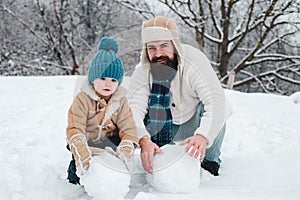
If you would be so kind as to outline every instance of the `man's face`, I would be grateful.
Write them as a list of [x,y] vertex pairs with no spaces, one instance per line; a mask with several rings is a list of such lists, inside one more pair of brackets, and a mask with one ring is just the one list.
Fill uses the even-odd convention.
[[148,42],[146,45],[147,51],[149,58],[150,62],[153,63],[166,65],[167,63],[174,60],[174,48],[173,43],[169,40],[159,40],[161,41],[156,41]]

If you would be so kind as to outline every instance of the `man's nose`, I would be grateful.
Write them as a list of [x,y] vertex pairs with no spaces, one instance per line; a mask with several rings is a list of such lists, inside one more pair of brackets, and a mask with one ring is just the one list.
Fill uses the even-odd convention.
[[162,52],[161,48],[157,48],[155,53],[155,57],[161,57],[163,54],[163,50]]

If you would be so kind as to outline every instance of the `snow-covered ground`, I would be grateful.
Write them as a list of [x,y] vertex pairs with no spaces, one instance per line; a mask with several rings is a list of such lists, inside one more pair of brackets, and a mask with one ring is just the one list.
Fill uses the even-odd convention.
[[[289,97],[266,94],[248,94],[226,90],[226,95],[233,108],[233,113],[227,124],[227,133],[222,149],[222,163],[219,177],[214,177],[203,171],[201,173],[201,181],[199,187],[193,194],[174,194],[162,193],[155,190],[148,192],[141,192],[134,198],[139,200],[158,199],[184,199],[188,200],[195,199],[213,200],[218,199],[226,200],[265,199],[279,200],[286,199],[291,200],[300,198],[300,98],[299,92]],[[0,157],[1,161],[0,168],[0,195],[2,200],[13,200],[24,199],[33,200],[37,199],[42,200],[68,200],[91,199],[81,186],[69,184],[66,179],[66,172],[70,159],[70,154],[66,148],[65,131],[67,120],[67,112],[79,82],[76,76],[59,76],[55,77],[0,77]],[[114,189],[96,199],[107,199],[112,192],[118,193],[117,183],[110,186]],[[112,184],[111,177],[107,174],[107,183]]]

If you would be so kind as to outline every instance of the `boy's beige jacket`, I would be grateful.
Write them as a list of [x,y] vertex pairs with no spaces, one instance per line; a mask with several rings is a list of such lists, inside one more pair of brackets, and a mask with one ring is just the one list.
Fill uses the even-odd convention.
[[104,99],[99,98],[96,94],[92,86],[86,81],[84,81],[81,91],[75,98],[68,112],[68,120],[67,133],[66,133],[68,141],[76,134],[84,134],[90,147],[101,147],[101,143],[105,138],[107,136],[119,136],[120,140],[129,140],[138,145],[135,121],[133,119],[131,110],[126,99],[126,89],[120,86],[107,103]]

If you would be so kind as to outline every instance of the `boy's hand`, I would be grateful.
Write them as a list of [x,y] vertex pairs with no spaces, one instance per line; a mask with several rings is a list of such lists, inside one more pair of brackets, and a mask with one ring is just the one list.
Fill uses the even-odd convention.
[[123,161],[127,168],[130,173],[133,173],[135,170],[134,153],[134,146],[132,142],[128,140],[123,140],[117,148],[116,152],[118,157]]
[[81,175],[85,173],[88,169],[90,165],[91,155],[89,148],[87,144],[85,136],[82,134],[77,134],[73,136],[72,136],[70,140],[69,141],[69,145],[73,154],[75,159],[76,167],[78,169],[78,173]]

